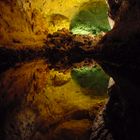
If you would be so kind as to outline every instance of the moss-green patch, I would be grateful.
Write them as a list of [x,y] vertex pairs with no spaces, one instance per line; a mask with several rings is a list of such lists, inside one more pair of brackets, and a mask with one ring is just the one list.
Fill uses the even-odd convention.
[[88,2],[84,3],[81,7],[79,11],[73,18],[71,22],[70,28],[73,33],[78,34],[87,34],[91,33],[96,34],[100,33],[101,31],[105,32],[109,30],[110,30],[110,28],[107,16],[107,6],[104,0],[91,0]]
[[109,76],[105,74],[103,70],[98,66],[92,68],[84,67],[80,69],[73,69],[73,71],[71,73],[72,77],[76,82],[77,83],[83,88],[86,88],[84,89],[91,91],[89,90],[93,91],[92,90],[96,91],[96,94],[102,95],[100,94],[106,94],[107,90],[108,80],[109,80]]

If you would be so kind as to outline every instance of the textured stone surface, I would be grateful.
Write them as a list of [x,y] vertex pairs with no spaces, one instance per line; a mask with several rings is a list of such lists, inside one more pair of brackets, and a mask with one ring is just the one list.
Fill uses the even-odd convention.
[[88,1],[82,4],[81,5],[79,10],[74,16],[72,19],[71,23],[70,28],[71,29],[73,33],[78,34],[99,34],[101,32],[106,32],[111,29],[110,28],[108,21],[107,9],[108,9],[107,5],[105,1],[106,0],[100,0],[96,1]]
[[[0,2],[0,43],[3,44],[12,44],[10,43],[19,44],[24,44],[28,45],[33,44],[37,44],[42,43],[48,33],[52,33],[60,29],[64,28],[69,29],[70,27],[71,21],[76,14],[80,11],[81,6],[86,4],[86,2],[87,2],[92,5],[97,5],[96,3],[100,0],[92,0],[93,1],[85,0],[56,0],[58,1],[50,0],[11,0],[13,1],[6,0],[2,1],[2,0]],[[89,20],[91,15],[91,18],[94,13],[90,12],[90,15],[87,11],[87,18],[88,16],[87,22],[89,21],[90,23],[89,25],[86,23],[89,29],[92,23]],[[105,6],[105,1],[101,0],[100,1],[101,4]],[[101,15],[101,16],[105,21],[107,17],[106,17]],[[100,13],[105,13],[104,9],[102,12],[102,9]],[[82,20],[84,19],[84,16],[82,16]],[[94,10],[92,11],[96,11],[96,9]],[[108,24],[107,22],[106,20],[106,24]],[[97,22],[100,20],[96,21]]]
[[[1,122],[0,131],[0,139],[11,140],[29,140],[33,139],[46,140],[44,139],[51,140],[70,138],[68,137],[71,136],[70,139],[77,139],[77,137],[81,140],[85,140],[89,138],[91,125],[92,125],[91,121],[95,118],[95,116],[105,101],[105,97],[97,97],[92,94],[92,98],[84,93],[81,89],[71,78],[70,73],[66,72],[60,72],[53,70],[49,70],[45,60],[35,60],[30,62],[25,62],[15,67],[11,68],[4,72],[0,74],[0,124]],[[62,134],[66,131],[65,135]]]
[[86,120],[78,120],[80,121],[75,120],[71,120],[63,123],[55,130],[53,138],[55,140],[75,140],[79,139],[80,140],[84,140],[89,139],[91,131],[90,128],[92,123],[88,120],[84,119]]
[[[115,83],[109,91],[110,98],[104,110],[101,114],[102,118],[99,117],[95,123],[96,125],[95,130],[93,124],[93,131],[92,135],[91,140],[111,139],[118,140],[139,140],[140,138],[139,132],[140,124],[140,111],[139,113],[140,105],[139,101],[140,97],[139,93],[140,89],[139,86],[140,82],[139,78],[140,70],[139,65],[140,67],[140,51],[139,47],[140,43],[139,39],[140,29],[139,22],[140,24],[140,4],[138,0],[133,1],[129,0],[121,0],[117,2],[109,0],[110,9],[109,13],[111,18],[115,20],[115,25],[113,29],[103,37],[99,44],[97,45],[97,49],[95,49],[99,55],[97,60],[101,65],[106,72],[115,79]],[[108,133],[106,135],[105,132],[108,132],[112,137],[108,138]],[[104,126],[100,128],[100,122]]]
[[[35,61],[16,66],[1,74],[0,81],[0,98],[0,118],[1,122],[0,131],[0,135],[1,139],[13,140],[26,139],[28,140],[33,139],[57,139],[58,135],[61,139],[65,138],[76,139],[76,135],[82,139],[89,134],[90,123],[95,117],[96,112],[101,106],[101,100],[96,100],[96,102],[82,93],[78,86],[78,92],[76,87],[73,83],[67,82],[70,78],[63,76],[62,83],[58,77],[47,73],[48,69],[45,62],[35,60]],[[115,84],[110,87],[109,91],[110,97],[108,103],[101,113],[96,119],[93,125],[91,140],[103,140],[101,139],[110,140],[139,140],[140,138],[139,134],[140,126],[140,105],[139,101],[140,97],[139,93],[140,89],[139,85],[140,69],[139,67],[140,63],[139,35],[140,29],[140,2],[137,0],[129,0],[111,1],[109,0],[110,9],[109,14],[110,17],[115,20],[115,25],[113,29],[105,35],[95,47],[90,44],[90,48],[86,47],[86,50],[79,46],[87,44],[78,42],[78,46],[77,50],[71,50],[72,46],[66,47],[64,46],[60,47],[56,46],[55,41],[50,40],[54,46],[46,46],[46,50],[52,53],[46,53],[46,57],[50,58],[56,56],[56,60],[50,61],[52,66],[64,66],[62,62],[66,62],[67,66],[72,66],[71,63],[80,62],[86,58],[94,58],[115,81]],[[6,9],[7,13],[4,13],[8,16],[1,16],[2,24],[1,29],[3,34],[1,35],[2,41],[19,43],[22,41],[16,35],[13,39],[14,31],[18,34],[25,31],[30,34],[34,33],[38,35],[47,34],[49,29],[45,30],[44,19],[41,23],[41,29],[36,26],[38,26],[37,22],[30,24],[30,18],[39,21],[40,16],[37,9],[33,12],[31,16],[27,15],[31,13],[26,12],[26,8],[31,6],[29,1],[27,6],[21,3],[17,0],[18,4],[12,1],[13,6],[16,10],[15,15],[12,8],[9,8],[9,0],[6,1],[0,1],[1,11]],[[53,16],[49,17],[52,24],[59,24],[56,19],[68,22],[67,16],[57,14],[52,12]],[[13,25],[6,21],[9,19],[9,12],[12,13],[10,22],[16,14],[18,19],[21,19]],[[19,25],[19,21],[24,25],[22,31]],[[66,86],[66,90],[60,88],[58,82],[62,86]],[[23,6],[21,13],[16,11],[20,10],[20,6]],[[79,130],[76,124],[82,125]],[[53,34],[52,38],[55,38],[57,34]],[[55,39],[59,42],[65,40]],[[21,39],[27,43],[25,38]],[[74,137],[68,136],[72,133]],[[65,131],[67,135],[62,135]],[[12,36],[6,37],[12,33]],[[71,89],[75,90],[73,93]]]

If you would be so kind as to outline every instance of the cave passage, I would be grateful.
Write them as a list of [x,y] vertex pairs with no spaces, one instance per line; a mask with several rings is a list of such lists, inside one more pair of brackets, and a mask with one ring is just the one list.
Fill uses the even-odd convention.
[[108,6],[104,0],[59,0],[55,1],[51,0],[32,0],[11,0],[13,1],[6,0],[4,1],[0,0],[0,124],[0,139],[5,140],[47,140],[86,140],[90,138],[92,125],[96,116],[106,103],[108,97],[107,92],[109,77],[94,60],[98,55],[93,53],[94,47],[110,29],[107,13]]

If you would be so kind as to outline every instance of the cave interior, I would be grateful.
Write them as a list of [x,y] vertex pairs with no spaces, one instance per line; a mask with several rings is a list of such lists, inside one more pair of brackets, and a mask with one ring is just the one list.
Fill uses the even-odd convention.
[[140,31],[140,4],[139,0],[0,0],[0,140],[140,140],[139,130],[140,130],[140,67],[140,51],[139,47],[140,41],[139,35]]

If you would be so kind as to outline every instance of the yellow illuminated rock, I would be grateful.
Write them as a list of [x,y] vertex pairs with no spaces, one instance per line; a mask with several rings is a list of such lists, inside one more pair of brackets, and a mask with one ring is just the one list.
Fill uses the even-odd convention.
[[[13,110],[7,115],[5,127],[4,128],[7,133],[6,138],[7,140],[12,139],[18,139],[19,135],[22,139],[31,140],[32,137],[35,140],[39,139],[42,140],[62,140],[62,138],[68,138],[72,135],[74,136],[69,140],[76,140],[78,136],[84,140],[88,139],[90,132],[91,122],[99,110],[105,102],[105,98],[102,96],[95,96],[94,93],[87,93],[77,84],[70,78],[70,73],[66,73],[58,72],[53,70],[49,71],[46,65],[46,63],[42,60],[26,63],[16,68],[12,68],[2,74],[1,80],[0,87],[5,86],[0,90],[1,95],[5,94],[2,99],[3,106],[7,108],[8,107],[15,103]],[[64,130],[67,132],[65,136],[62,135]],[[18,135],[14,135],[18,132]],[[60,83],[60,85],[57,84]]]
[[10,0],[6,0],[4,1],[0,1],[0,43],[7,44],[12,42],[15,43],[21,43],[28,44],[41,41],[47,37],[45,36],[49,33],[47,32],[51,33],[63,28],[69,29],[70,27],[71,21],[73,18],[79,11],[84,4],[85,3],[86,5],[86,2],[91,3],[100,1],[104,3],[105,3],[104,0],[90,0],[92,1],[86,0],[14,0],[10,2],[8,1]]
[[[98,69],[93,70],[86,68],[79,70],[76,69],[73,73],[65,71],[59,71],[52,69],[50,70],[45,57],[33,60],[28,60],[28,56],[26,55],[26,51],[32,55],[32,50],[34,50],[38,47],[42,48],[43,43],[46,43],[45,49],[54,45],[56,47],[67,47],[72,46],[74,41],[78,45],[86,45],[86,38],[79,37],[70,33],[71,27],[76,27],[74,22],[79,23],[82,23],[87,14],[91,15],[92,13],[90,2],[93,4],[98,1],[105,3],[103,0],[11,0],[0,0],[0,48],[2,45],[2,49],[7,47],[14,48],[19,55],[15,55],[14,61],[19,60],[4,71],[0,76],[0,98],[1,96],[0,104],[6,114],[4,128],[6,140],[24,139],[29,140],[33,139],[34,140],[62,140],[62,138],[67,139],[71,136],[70,140],[85,140],[89,138],[91,123],[93,121],[99,110],[103,106],[106,101],[106,94],[102,87],[107,83],[105,78],[100,79],[100,70]],[[27,57],[27,62],[22,62],[22,57],[20,58],[21,49],[25,50],[24,56]],[[65,28],[60,36],[59,32],[54,33],[54,37],[47,33],[52,33],[63,28]],[[97,89],[101,89],[101,94],[96,94]],[[81,20],[80,22],[76,15],[80,15]],[[87,20],[92,19],[92,15],[85,19]],[[70,45],[66,46],[68,41],[72,41]],[[69,39],[69,35],[71,39],[75,36],[75,40],[70,40]],[[99,87],[97,87],[98,83],[97,81],[101,81]],[[93,44],[87,41],[88,46]],[[84,29],[87,25],[85,22],[86,26],[82,26]],[[66,132],[65,136],[61,135]],[[8,63],[12,62],[8,59]],[[51,36],[49,41],[49,37],[46,35]],[[86,86],[81,86],[86,83]],[[47,44],[47,40],[48,42],[51,44]],[[39,55],[35,53],[37,57]],[[1,63],[4,65],[5,66],[4,62]],[[55,57],[55,55],[50,57]],[[96,38],[93,42],[95,42]]]

